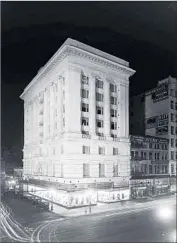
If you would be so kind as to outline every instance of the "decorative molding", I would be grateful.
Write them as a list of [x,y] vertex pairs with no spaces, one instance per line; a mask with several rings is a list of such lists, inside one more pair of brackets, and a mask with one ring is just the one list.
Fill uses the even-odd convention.
[[131,76],[136,72],[132,69],[128,67],[121,64],[115,63],[102,57],[95,55],[97,54],[90,53],[87,51],[85,51],[76,47],[65,45],[61,50],[52,57],[49,61],[38,73],[35,77],[25,89],[21,96],[20,96],[23,100],[24,94],[25,96],[30,92],[30,88],[34,85],[38,84],[41,80],[41,79],[47,75],[49,75],[51,70],[58,64],[67,56],[69,55],[72,56],[80,57],[93,62],[93,63],[101,65],[111,69],[115,71],[120,72],[126,75]]
[[70,65],[69,65],[68,68],[69,71],[79,72],[80,73],[84,71],[79,67]]

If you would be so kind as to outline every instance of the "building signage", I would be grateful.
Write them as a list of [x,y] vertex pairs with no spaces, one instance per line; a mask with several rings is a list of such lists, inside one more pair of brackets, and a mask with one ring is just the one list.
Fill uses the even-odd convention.
[[146,129],[155,128],[157,124],[157,118],[158,118],[156,115],[155,117],[151,117],[147,119],[146,120]]
[[154,103],[162,100],[168,98],[168,84],[163,84],[159,86],[154,90],[152,94],[152,98]]
[[163,114],[158,117],[158,121],[156,131],[156,135],[163,135],[168,133],[168,114]]

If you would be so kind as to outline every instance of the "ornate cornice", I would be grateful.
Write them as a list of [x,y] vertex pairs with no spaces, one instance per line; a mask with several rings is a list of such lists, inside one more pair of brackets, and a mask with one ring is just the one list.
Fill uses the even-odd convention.
[[29,91],[32,86],[38,84],[41,80],[41,79],[47,75],[49,75],[50,71],[63,60],[64,60],[65,57],[69,55],[70,56],[80,57],[91,62],[111,69],[117,72],[120,72],[124,74],[129,76],[134,75],[135,71],[128,67],[123,65],[106,59],[97,55],[73,46],[66,45],[60,49],[56,53],[49,61],[38,73],[26,88],[20,97],[22,100],[24,96],[28,94]]

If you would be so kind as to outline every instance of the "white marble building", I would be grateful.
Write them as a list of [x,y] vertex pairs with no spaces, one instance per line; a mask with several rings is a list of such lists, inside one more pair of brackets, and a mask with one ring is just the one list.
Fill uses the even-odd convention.
[[[49,181],[65,187],[66,191],[71,187],[78,188],[84,193],[84,189],[93,188],[101,196],[96,199],[103,201],[109,201],[108,194],[111,191],[124,191],[123,199],[129,197],[130,157],[129,124],[129,78],[135,71],[129,68],[129,63],[123,60],[79,42],[68,38],[45,66],[40,69],[38,73],[26,88],[20,97],[24,100],[24,148],[23,169],[24,178],[36,179],[42,181]],[[104,188],[108,188],[106,193]],[[58,189],[56,193],[61,193]]]

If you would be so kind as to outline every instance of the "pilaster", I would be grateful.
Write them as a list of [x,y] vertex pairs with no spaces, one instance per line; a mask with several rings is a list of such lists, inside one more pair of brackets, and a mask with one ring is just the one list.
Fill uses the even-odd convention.
[[104,86],[104,133],[106,137],[110,137],[110,91],[109,82],[106,80],[105,79]]

